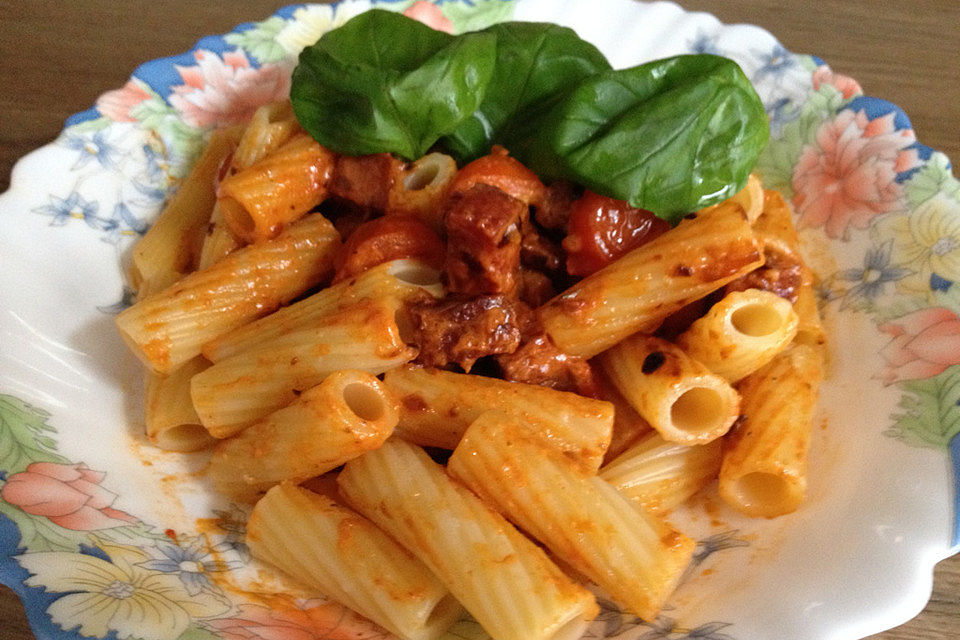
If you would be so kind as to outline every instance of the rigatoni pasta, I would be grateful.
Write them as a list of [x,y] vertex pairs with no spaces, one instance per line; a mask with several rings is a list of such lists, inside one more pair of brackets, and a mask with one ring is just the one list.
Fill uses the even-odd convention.
[[285,482],[273,488],[257,503],[248,522],[246,540],[252,555],[281,569],[309,587],[350,607],[405,640],[431,640],[438,637],[461,616],[462,607],[426,566],[366,518],[328,498]]
[[388,195],[388,211],[392,214],[411,215],[415,216],[435,229],[443,229],[442,208],[449,189],[457,171],[456,163],[450,156],[439,153],[430,153],[403,170],[392,186]]
[[422,446],[454,449],[470,424],[484,412],[492,409],[519,416],[548,442],[593,472],[599,468],[610,441],[614,409],[609,403],[536,385],[507,382],[499,379],[427,368],[407,366],[389,370],[384,377],[384,384],[399,397],[400,416],[397,431],[399,437]]
[[797,333],[798,317],[789,301],[771,292],[757,289],[730,292],[677,338],[677,343],[686,353],[729,382],[735,382],[765,365],[792,342]]
[[592,357],[637,331],[652,331],[665,318],[688,303],[703,297],[762,264],[759,246],[739,204],[727,202],[710,211],[682,221],[675,229],[632,251],[615,262],[580,281],[539,309],[539,315],[549,336],[561,350],[577,356]]
[[251,166],[222,180],[218,192],[218,204],[228,225],[234,236],[247,242],[262,241],[276,236],[286,225],[304,215],[321,202],[327,196],[327,185],[334,161],[334,155],[307,135],[298,135]]
[[320,383],[332,372],[343,369],[356,369],[378,374],[405,363],[416,357],[416,350],[407,346],[401,336],[395,317],[395,309],[387,300],[363,300],[317,322],[314,326],[260,342],[254,347],[220,361],[194,377],[191,382],[191,396],[201,422],[214,437],[223,438],[233,435],[261,418],[290,403],[301,393]]
[[722,440],[715,440],[704,445],[684,445],[666,441],[658,433],[650,433],[605,465],[598,475],[615,487],[622,493],[641,504],[654,514],[661,514],[679,505],[715,480],[720,470],[722,450]]
[[271,241],[249,246],[235,252],[205,270],[192,273],[165,289],[139,301],[116,316],[116,324],[126,343],[144,363],[158,373],[168,374],[184,363],[200,354],[202,345],[220,335],[266,314],[331,276],[333,255],[340,243],[339,235],[330,222],[317,213],[299,222]]
[[819,352],[813,347],[801,343],[782,353],[766,366],[743,380],[738,387],[742,395],[744,419],[733,434],[725,450],[719,477],[719,492],[726,503],[749,516],[774,517],[794,511],[804,498],[807,481],[807,460],[812,429],[813,412],[817,398],[817,392],[823,373]]
[[637,333],[605,352],[601,357],[601,363],[608,378],[635,410],[666,440],[683,444],[704,444],[723,436],[730,428],[739,415],[740,401],[738,394],[728,382],[699,363],[674,344],[662,339]]
[[305,391],[291,403],[252,425],[241,433],[218,444],[212,456],[208,472],[219,492],[239,501],[252,502],[268,489],[282,481],[300,482],[322,474],[371,449],[377,448],[391,435],[398,419],[396,400],[375,376],[362,371],[342,370],[333,373],[318,385]]
[[341,493],[348,504],[376,523],[430,568],[494,640],[573,640],[580,638],[589,620],[596,616],[599,610],[591,593],[569,578],[533,543],[467,489],[452,479],[417,446],[392,438],[382,447],[350,461],[337,478]]
[[216,200],[212,187],[222,163],[233,152],[240,134],[240,128],[234,127],[213,131],[207,145],[190,174],[164,208],[157,219],[132,251],[131,282],[141,298],[165,289],[195,268],[209,220]]
[[470,426],[448,463],[451,473],[508,518],[609,593],[621,606],[647,620],[653,620],[677,584],[692,557],[694,541],[642,509],[601,478],[587,474],[530,432],[529,428],[513,417],[498,412],[486,412]]
[[202,425],[190,398],[190,382],[193,376],[207,368],[210,364],[203,357],[196,357],[186,363],[167,376],[147,371],[146,375],[145,408],[146,436],[162,450],[187,452],[200,450],[213,445],[216,441]]
[[361,300],[374,299],[385,301],[398,308],[405,301],[425,292],[437,297],[443,295],[439,272],[415,260],[395,260],[369,269],[355,278],[337,283],[278,311],[220,336],[203,346],[203,354],[214,363],[242,352],[270,339],[314,326],[331,315]]

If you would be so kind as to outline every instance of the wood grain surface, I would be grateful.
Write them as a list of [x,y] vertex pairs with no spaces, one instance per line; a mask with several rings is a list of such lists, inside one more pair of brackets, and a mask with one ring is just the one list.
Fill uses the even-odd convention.
[[[33,0],[1,0],[0,5],[0,192],[7,188],[14,160],[55,138],[66,116],[89,107],[101,92],[121,86],[138,63],[187,50],[201,35],[225,32],[240,22],[263,19],[282,4],[265,0],[234,0],[228,3],[200,2],[188,0],[80,0],[73,2]],[[727,23],[748,22],[770,29],[791,51],[815,54],[829,62],[834,70],[858,79],[868,95],[883,97],[903,107],[912,120],[919,140],[960,160],[960,1],[956,0],[682,0],[678,3],[688,9],[710,11]],[[960,638],[960,560],[960,555],[940,563],[935,574],[933,595],[925,610],[904,626],[870,637],[874,640],[952,640]],[[34,640],[25,622],[22,606],[9,590],[0,586],[0,640]],[[810,638],[776,640],[818,640]]]

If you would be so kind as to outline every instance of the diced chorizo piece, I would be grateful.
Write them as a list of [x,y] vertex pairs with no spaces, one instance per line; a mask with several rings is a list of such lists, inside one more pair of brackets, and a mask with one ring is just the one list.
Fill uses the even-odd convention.
[[586,359],[564,353],[554,345],[533,312],[527,310],[524,316],[522,339],[520,345],[513,353],[498,355],[496,359],[505,380],[545,386],[564,391],[570,391],[592,397],[598,397],[599,389],[599,382],[590,364]]
[[425,299],[410,304],[407,309],[413,341],[419,348],[417,362],[426,366],[442,367],[452,363],[459,364],[464,370],[469,371],[477,359],[487,355],[512,353],[519,346],[521,337],[517,305],[511,298],[497,295],[465,299],[461,298],[447,298],[440,300]]
[[527,213],[527,206],[499,189],[485,184],[476,184],[466,191],[453,195],[448,202],[445,214],[445,225],[448,239],[445,267],[449,291],[469,295],[501,294],[514,291],[519,273],[521,241],[520,223]]
[[564,264],[565,254],[561,246],[540,233],[532,223],[528,221],[521,225],[521,262],[523,266],[546,272],[558,272]]
[[544,304],[554,297],[558,292],[550,278],[542,272],[531,269],[522,268],[520,274],[518,296],[521,301],[532,307],[538,307]]
[[402,164],[400,160],[386,153],[361,156],[337,156],[329,186],[331,194],[344,198],[362,206],[369,207],[382,211],[387,207],[389,191],[401,170]]
[[535,207],[534,216],[537,223],[548,230],[566,231],[572,205],[580,197],[573,183],[560,180],[546,188],[545,196],[541,204]]
[[725,292],[740,291],[753,288],[769,291],[796,304],[804,274],[804,263],[794,252],[786,251],[767,242],[763,250],[765,261],[763,266],[727,284]]

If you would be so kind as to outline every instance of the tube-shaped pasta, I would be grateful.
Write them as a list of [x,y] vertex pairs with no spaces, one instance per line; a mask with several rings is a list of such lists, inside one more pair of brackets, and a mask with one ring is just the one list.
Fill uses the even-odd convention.
[[725,449],[719,477],[719,493],[725,502],[748,516],[769,518],[793,512],[804,499],[806,487],[806,471],[813,413],[817,399],[817,391],[823,374],[820,356],[816,349],[808,345],[796,345],[779,355],[765,367],[744,379],[738,386],[742,395],[744,420],[731,435]]
[[388,212],[415,216],[437,230],[441,230],[443,226],[442,211],[443,204],[457,171],[456,163],[450,156],[439,153],[430,153],[419,159],[403,170],[392,186],[388,196]]
[[380,448],[348,462],[338,478],[341,493],[348,504],[376,523],[409,550],[434,572],[494,640],[575,640],[581,637],[587,622],[599,613],[594,598],[587,590],[570,579],[533,543],[478,498],[452,479],[418,447],[401,440],[391,439]]
[[231,162],[231,174],[248,168],[285,143],[300,129],[288,99],[260,106],[254,113],[238,143]]
[[[230,160],[228,175],[234,174],[249,167],[288,140],[299,128],[288,101],[280,101],[259,107],[244,130]],[[205,269],[243,245],[233,235],[224,217],[221,207],[217,204],[213,208],[200,256],[198,269]]]
[[605,350],[635,332],[654,330],[662,320],[688,303],[700,298],[760,266],[762,262],[759,245],[753,237],[740,205],[729,200],[713,210],[682,221],[677,227],[629,253],[579,282],[540,308],[539,314],[547,332],[558,348],[572,355],[591,357]]
[[611,403],[614,408],[614,419],[610,444],[604,457],[604,461],[609,461],[618,456],[641,438],[653,431],[649,424],[630,404],[609,380],[598,366],[598,378],[601,398]]
[[236,237],[247,242],[262,241],[276,236],[286,225],[304,215],[326,198],[327,183],[334,164],[334,155],[306,134],[295,137],[253,165],[223,179],[219,186],[218,201],[225,220]]
[[525,531],[541,542],[556,555],[603,588],[622,606],[646,620],[653,620],[677,584],[691,558],[695,542],[632,502],[601,478],[586,473],[532,434],[529,429],[515,418],[496,412],[484,413],[470,426],[448,463],[448,471]]
[[328,498],[288,483],[283,483],[271,489],[257,503],[248,522],[246,541],[253,556],[279,568],[308,586],[362,614],[404,640],[431,640],[438,637],[460,617],[462,607],[426,566],[366,518]]
[[731,427],[739,414],[740,400],[737,393],[729,383],[689,356],[673,343],[651,336],[637,333],[601,355],[601,363],[609,379],[636,411],[666,440],[683,444],[704,444],[723,436]]
[[805,267],[803,273],[803,280],[798,291],[798,297],[794,307],[798,317],[798,327],[795,342],[809,345],[818,348],[825,360],[827,355],[826,344],[826,336],[821,319],[817,303],[817,296],[814,286],[814,276],[810,267]]
[[204,270],[244,245],[233,236],[224,218],[221,207],[216,203],[213,208],[202,245],[197,270]]
[[474,375],[408,366],[387,371],[384,382],[400,399],[400,419],[397,429],[398,436],[418,445],[454,449],[470,423],[487,410],[493,409],[521,417],[549,442],[594,473],[599,467],[610,440],[614,413],[613,406],[606,402],[544,387]]
[[193,376],[209,366],[209,362],[199,356],[184,364],[167,377],[150,371],[146,373],[145,413],[146,435],[155,445],[164,450],[186,452],[199,450],[213,445],[216,441],[202,425],[193,406],[190,396],[190,381]]
[[729,382],[735,382],[765,365],[788,346],[797,334],[798,317],[789,301],[771,292],[757,289],[730,292],[677,338],[677,344],[690,356]]
[[799,244],[799,239],[789,205],[780,192],[773,190],[764,190],[763,195],[761,214],[754,220],[752,227],[756,236],[765,242],[773,242],[782,250],[797,251]]
[[650,433],[607,464],[600,471],[599,476],[627,496],[641,504],[654,514],[661,514],[672,509],[685,501],[716,478],[721,467],[722,441],[718,439],[704,445],[683,445],[666,441],[658,433]]
[[392,433],[398,418],[395,398],[373,374],[354,370],[342,370],[333,373],[318,385],[305,391],[289,405],[270,414],[238,434],[219,443],[213,453],[208,472],[219,492],[239,501],[252,502],[268,489],[282,481],[300,482],[322,474],[371,449],[379,447]]
[[261,319],[228,332],[203,346],[203,354],[212,361],[216,362],[246,350],[272,338],[308,328],[325,318],[360,300],[371,298],[389,301],[399,308],[401,303],[425,291],[437,297],[441,297],[443,291],[439,272],[416,260],[402,259],[378,265],[351,279],[340,282]]
[[190,173],[143,238],[137,243],[132,252],[131,281],[141,298],[164,289],[194,269],[216,198],[214,187],[217,173],[225,159],[235,148],[241,128],[233,127],[214,131],[206,147]]
[[204,270],[192,273],[166,289],[139,301],[116,316],[116,323],[123,338],[139,358],[156,372],[167,374],[200,353],[203,344],[224,333],[269,313],[330,276],[333,270],[333,256],[339,246],[339,235],[330,222],[317,213],[302,220],[271,241],[245,247]]
[[378,374],[409,361],[416,356],[416,350],[407,346],[402,339],[395,318],[395,311],[386,300],[362,300],[318,322],[315,326],[264,341],[252,348],[218,362],[191,380],[191,396],[202,423],[213,436],[223,438],[234,434],[261,418],[293,401],[298,394],[322,382],[330,373],[342,369],[356,369]]

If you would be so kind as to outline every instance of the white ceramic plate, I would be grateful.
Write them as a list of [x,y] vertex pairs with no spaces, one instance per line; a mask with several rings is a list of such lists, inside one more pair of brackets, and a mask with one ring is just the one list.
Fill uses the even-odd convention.
[[[633,639],[850,640],[900,624],[920,611],[929,596],[933,564],[955,552],[949,447],[960,423],[960,189],[944,156],[916,142],[905,114],[889,102],[864,96],[853,80],[834,74],[819,59],[789,53],[768,33],[754,26],[723,26],[710,15],[686,13],[673,4],[626,1],[472,0],[429,3],[406,0],[377,5],[410,13],[437,27],[468,30],[506,19],[550,21],[573,27],[619,67],[690,51],[722,53],[739,61],[769,108],[773,138],[758,167],[766,185],[792,198],[808,257],[821,278],[820,295],[833,349],[832,376],[824,386],[812,455],[809,499],[797,513],[774,520],[749,520],[730,512],[709,492],[675,520],[700,541],[692,570],[658,620],[643,622],[608,603],[587,636]],[[140,367],[115,334],[111,315],[128,300],[123,264],[131,246],[186,171],[206,129],[244,118],[257,105],[285,94],[290,67],[299,49],[370,4],[361,2],[330,6],[291,6],[263,22],[201,40],[192,52],[142,65],[124,88],[103,95],[95,109],[73,116],[57,141],[27,156],[15,167],[11,189],[0,198],[0,504],[0,578],[22,597],[35,633],[40,640],[75,640],[81,637],[157,640],[375,638],[383,633],[306,594],[268,597],[287,588],[257,574],[242,543],[244,513],[211,493],[200,474],[205,456],[160,453],[143,437]],[[449,637],[483,638],[476,625],[465,621]]]

